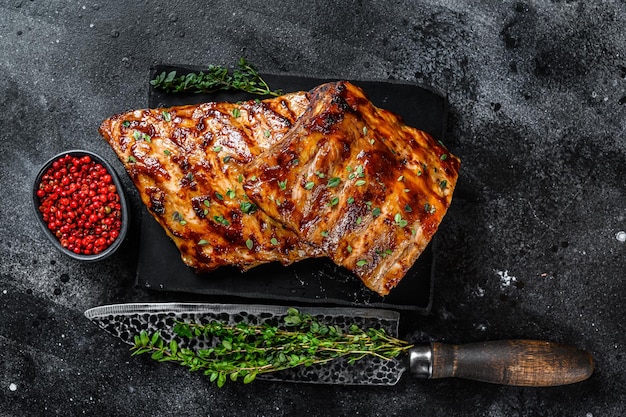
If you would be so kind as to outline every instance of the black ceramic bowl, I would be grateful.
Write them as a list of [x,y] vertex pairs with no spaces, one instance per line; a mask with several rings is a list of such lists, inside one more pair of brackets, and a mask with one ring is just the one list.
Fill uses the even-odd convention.
[[[130,219],[128,204],[120,180],[112,166],[100,156],[92,152],[84,150],[71,150],[59,154],[49,159],[40,169],[34,181],[32,196],[35,215],[39,224],[47,237],[60,252],[74,259],[87,262],[99,261],[112,255],[121,245],[128,230]],[[115,185],[115,192],[103,193],[107,195],[115,194],[119,196],[119,214],[121,218],[121,225],[115,240],[98,253],[77,253],[63,246],[59,238],[51,231],[40,210],[42,199],[38,194],[42,178],[55,162],[67,155],[80,158],[88,155],[94,163],[102,165],[110,177],[110,185]],[[80,199],[75,194],[73,198],[68,196],[69,202],[75,205],[87,201],[91,201],[87,206],[94,215],[101,211],[103,216],[114,217],[106,213],[105,209],[111,212],[110,202],[95,202],[95,198]],[[83,237],[88,234],[94,235],[95,239],[99,238],[93,228],[87,234],[87,228],[83,228]],[[109,226],[101,226],[100,229],[107,228]],[[111,222],[116,221],[112,218]]]

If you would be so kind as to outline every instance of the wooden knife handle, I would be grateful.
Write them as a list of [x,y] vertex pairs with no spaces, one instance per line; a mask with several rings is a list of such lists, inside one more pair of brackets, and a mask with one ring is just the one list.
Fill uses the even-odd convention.
[[570,384],[585,380],[592,374],[594,366],[592,357],[589,353],[575,347],[551,342],[528,340],[505,340],[459,345],[431,343],[432,363],[431,378],[455,377],[493,383],[520,386],[552,386]]

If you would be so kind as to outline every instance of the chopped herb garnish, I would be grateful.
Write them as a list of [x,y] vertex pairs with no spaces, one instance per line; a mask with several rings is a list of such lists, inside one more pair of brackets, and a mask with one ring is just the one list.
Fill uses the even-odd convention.
[[228,155],[224,157],[223,160],[224,163],[228,163],[231,159],[232,157],[229,155]]
[[270,242],[271,244],[276,246],[277,244],[278,246],[278,240],[274,237],[270,239]]
[[447,187],[447,180],[441,180],[439,184],[441,189],[443,190],[444,189]]
[[356,261],[356,266],[360,267],[364,266],[368,264],[368,261],[364,259],[363,259]]
[[336,197],[336,196],[332,198],[329,203],[330,206],[334,206],[338,204],[339,200],[339,197]]
[[259,208],[253,203],[248,201],[244,201],[240,203],[240,208],[242,212],[246,214],[250,214],[256,211]]
[[381,213],[381,209],[377,207],[372,210],[372,214],[374,217],[378,217]]
[[223,201],[224,200],[224,196],[220,193],[219,192],[215,192],[215,194],[216,198]]
[[305,189],[310,190],[313,188],[314,188],[315,184],[313,181],[310,181],[306,183],[304,187]]
[[285,190],[287,186],[287,180],[282,180],[284,181],[278,181],[279,188],[282,190]]
[[236,193],[235,190],[229,189],[226,192],[226,196],[229,198],[234,199],[236,197]]
[[356,186],[361,186],[366,184],[366,181],[364,180],[357,180],[355,183]]
[[346,248],[349,253],[353,253],[352,252],[353,249],[351,245],[348,245],[347,248]]
[[319,171],[317,171],[316,174],[319,178],[325,178],[325,174],[323,172]]
[[364,135],[367,135],[368,131],[367,126],[363,126],[362,130]]
[[445,161],[448,157],[448,155],[444,153],[444,154],[441,155],[440,158],[441,161]]
[[327,237],[329,233],[327,233],[329,232],[325,230],[320,233],[322,237]]
[[404,175],[400,175],[397,180],[399,182],[404,180]]
[[369,141],[370,145],[374,145],[375,141],[375,139],[372,139]]
[[217,215],[212,218],[217,222],[217,223],[225,226],[229,226],[230,224],[230,222],[222,216],[221,215]]
[[246,246],[250,251],[253,248],[254,242],[253,243],[252,239],[247,239],[246,242]]
[[175,211],[172,215],[172,219],[175,221],[179,222],[179,224],[184,225],[187,223],[179,212]]
[[433,206],[429,203],[425,203],[424,205],[424,209],[426,213],[433,214],[435,213],[436,209],[437,208]]
[[163,118],[166,122],[170,122],[171,120],[171,115],[167,110],[163,110],[162,113]]
[[264,136],[265,138],[269,138],[271,134],[270,130],[266,129],[264,131]]
[[127,120],[125,120],[122,124],[123,127],[128,128],[130,126],[130,122]]
[[356,220],[356,224],[359,225],[362,223],[362,218],[360,215]]
[[198,241],[198,245],[205,245],[209,243],[207,240],[203,239],[202,239]]
[[209,200],[208,199],[204,199],[206,200],[203,200],[203,204],[207,207],[210,207],[211,204]]
[[136,163],[136,159],[135,157],[131,155],[131,156],[128,157],[128,162],[132,163]]
[[138,141],[139,139],[140,141],[141,137],[142,133],[136,130],[133,131],[133,136],[134,140]]
[[217,145],[213,147],[213,151],[217,153],[218,153],[222,150],[222,146],[218,145]]
[[347,199],[347,203],[349,204],[353,204],[355,200],[354,197],[350,197]]
[[403,219],[400,213],[398,213],[394,216],[394,220],[396,224],[396,225],[402,228],[406,227],[408,225],[408,221],[404,219]]
[[404,208],[405,212],[412,212],[412,209],[410,205],[408,204],[406,204]]
[[341,182],[341,178],[337,177],[332,177],[334,178],[329,179],[328,183],[328,187],[334,187],[338,186]]
[[240,173],[237,179],[239,183],[242,183],[244,178],[243,177],[242,173],[241,175]]
[[166,148],[163,152],[166,156],[170,156],[171,152],[167,149]]

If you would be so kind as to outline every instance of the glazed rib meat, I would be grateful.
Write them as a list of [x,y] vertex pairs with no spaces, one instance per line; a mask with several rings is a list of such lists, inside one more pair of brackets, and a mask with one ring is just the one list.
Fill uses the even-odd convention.
[[244,166],[283,137],[308,106],[306,93],[292,93],[275,99],[238,103],[209,103],[160,109],[148,109],[131,111],[111,117],[102,123],[100,132],[116,153],[139,192],[142,201],[179,249],[184,263],[200,272],[210,271],[222,265],[234,265],[244,270],[263,263],[276,261],[286,264],[308,257],[318,256],[319,251],[299,239],[296,233],[268,215],[249,200],[242,187]]
[[293,127],[278,142],[255,158],[245,169],[244,189],[251,200],[270,216],[293,230],[301,241],[320,250],[336,263],[352,271],[373,291],[385,296],[401,280],[431,240],[450,204],[458,174],[459,160],[426,133],[405,125],[398,116],[374,106],[359,88],[347,82],[323,84],[309,93],[309,105]]

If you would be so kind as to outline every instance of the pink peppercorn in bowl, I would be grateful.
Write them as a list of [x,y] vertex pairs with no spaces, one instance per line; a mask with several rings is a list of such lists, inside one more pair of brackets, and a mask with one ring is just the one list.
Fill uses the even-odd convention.
[[71,150],[57,155],[50,159],[42,166],[35,179],[33,191],[33,205],[38,222],[49,239],[59,251],[77,260],[91,262],[105,259],[114,253],[122,243],[129,227],[129,210],[120,180],[111,165],[97,154],[83,150]]

